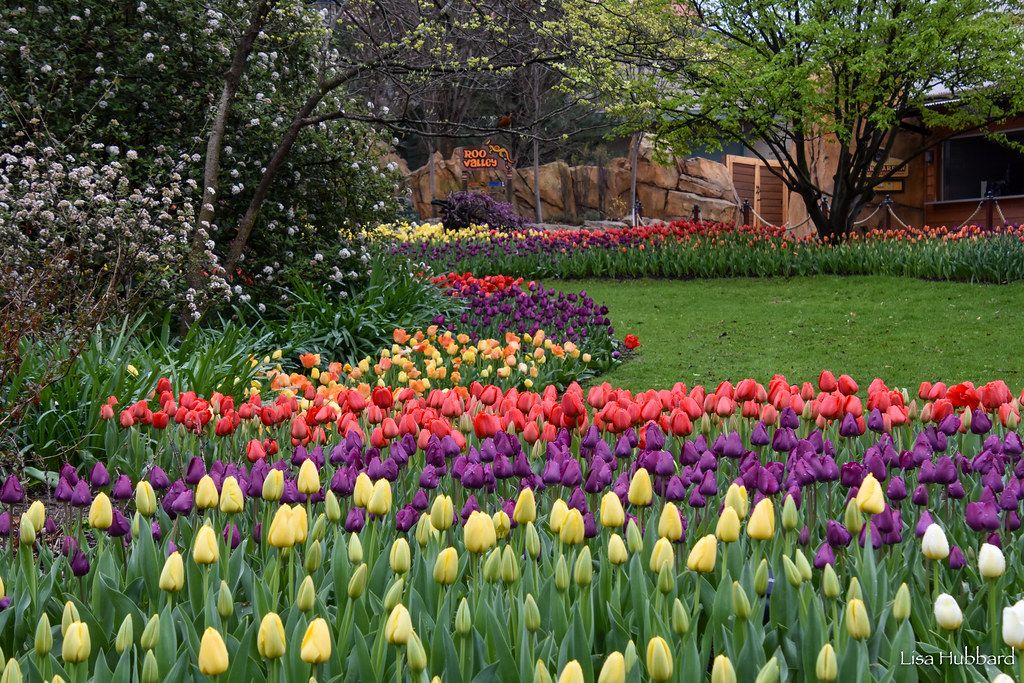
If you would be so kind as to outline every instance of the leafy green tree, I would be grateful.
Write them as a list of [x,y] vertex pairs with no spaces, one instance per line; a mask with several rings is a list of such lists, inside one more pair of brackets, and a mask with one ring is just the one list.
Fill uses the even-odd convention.
[[[968,130],[990,131],[990,127],[1024,110],[1024,82],[1021,78],[1021,2],[994,3],[978,0],[696,0],[682,4],[671,0],[603,0],[576,6],[573,20],[594,28],[590,39],[596,54],[590,66],[575,73],[583,87],[604,88],[609,101],[632,112],[636,122],[653,116],[660,140],[678,151],[733,142],[743,144],[757,157],[782,161],[775,173],[804,202],[820,236],[834,238],[845,236],[858,212],[875,197],[875,188],[912,160],[954,134]],[[825,142],[837,143],[836,168],[828,184],[815,178],[813,148]],[[920,146],[896,168],[882,168],[900,132],[919,134]],[[950,106],[930,106],[935,92],[949,92]]]

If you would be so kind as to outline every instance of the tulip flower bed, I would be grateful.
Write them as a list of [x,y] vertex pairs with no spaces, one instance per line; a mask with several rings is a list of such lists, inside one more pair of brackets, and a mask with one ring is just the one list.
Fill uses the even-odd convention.
[[974,226],[957,231],[944,228],[907,229],[871,232],[834,245],[811,238],[798,239],[779,226],[758,228],[712,223],[675,222],[635,228],[530,230],[507,233],[475,228],[447,233],[439,225],[409,226],[383,226],[370,233],[371,242],[386,253],[402,255],[444,271],[470,271],[477,275],[499,274],[527,278],[630,278],[643,277],[688,278],[790,276],[827,274],[844,275],[893,275],[931,279],[997,283],[1024,279],[1024,228],[1012,227],[990,233]]
[[784,378],[632,394],[606,385],[531,392],[474,383],[445,390],[321,383],[316,359],[305,358],[311,377],[305,386],[233,397],[176,392],[168,380],[116,414],[114,398],[103,409],[111,449],[105,462],[55,472],[52,491],[30,488],[12,473],[2,485],[0,627],[4,681],[303,681],[475,681],[592,681],[979,680],[1016,670],[1024,643],[1024,579],[1019,568],[1022,441],[1018,432],[1020,399],[1001,381],[979,386],[922,383],[915,397],[874,380],[864,393],[850,377],[823,372],[817,384],[792,385]]

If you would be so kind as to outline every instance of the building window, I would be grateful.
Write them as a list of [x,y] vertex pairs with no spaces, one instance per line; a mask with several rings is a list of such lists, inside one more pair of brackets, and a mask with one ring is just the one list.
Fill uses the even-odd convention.
[[[942,159],[942,200],[959,200],[982,199],[990,190],[995,196],[1024,195],[1024,155],[1018,150],[997,141],[990,140],[981,135],[953,138],[944,143]],[[1024,129],[1005,133],[1008,140],[1019,145],[1024,145]]]

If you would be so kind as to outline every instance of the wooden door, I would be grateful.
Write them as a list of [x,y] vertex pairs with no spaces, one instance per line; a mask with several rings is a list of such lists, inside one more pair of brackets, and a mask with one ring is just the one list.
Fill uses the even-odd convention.
[[[755,225],[762,225],[766,222],[773,225],[783,225],[787,219],[789,193],[782,181],[769,170],[764,162],[756,158],[731,155],[726,155],[726,165],[729,170],[741,205],[744,200],[749,201],[756,215],[752,215],[751,221]],[[773,166],[779,167],[779,162],[772,162]]]

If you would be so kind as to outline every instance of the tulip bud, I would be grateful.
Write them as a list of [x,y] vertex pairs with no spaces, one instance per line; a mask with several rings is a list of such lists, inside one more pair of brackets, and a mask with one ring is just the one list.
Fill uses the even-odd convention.
[[711,683],[736,683],[736,674],[730,659],[724,655],[719,655],[714,659],[711,678]]
[[389,560],[392,571],[398,574],[403,575],[410,570],[411,562],[411,554],[408,542],[403,538],[398,538],[393,542],[390,552]]
[[355,570],[349,580],[347,588],[347,594],[349,599],[356,600],[363,594],[367,583],[367,579],[368,569],[366,564],[362,563]]
[[209,524],[204,524],[197,533],[193,541],[193,560],[198,564],[203,565],[207,565],[215,563],[219,560],[219,544],[215,533]]
[[782,557],[786,577],[788,582],[794,587],[799,588],[803,581],[803,578],[799,570],[793,562],[788,556],[784,555]]
[[539,630],[541,623],[541,617],[538,606],[531,594],[527,594],[524,604],[524,623],[529,633],[534,633]]
[[938,524],[932,523],[927,527],[921,542],[922,553],[927,559],[935,561],[942,560],[949,556],[950,550],[948,541],[943,530]]
[[148,620],[140,639],[140,644],[143,649],[147,650],[151,650],[155,648],[159,641],[160,623],[159,614],[153,614]]
[[739,538],[740,528],[740,523],[738,514],[734,508],[727,505],[725,506],[718,520],[716,527],[715,534],[719,540],[725,543],[735,542]]
[[[34,649],[37,655],[43,657],[49,653],[53,644],[53,637],[49,620],[48,615],[44,612],[37,623],[34,641]],[[130,614],[128,618],[130,624]]]
[[680,599],[676,598],[673,603],[671,619],[672,630],[678,636],[682,636],[689,632],[690,626],[690,619],[687,611]]
[[673,673],[673,660],[670,648],[665,640],[659,636],[655,636],[648,643],[646,655],[646,661],[649,674],[652,680],[661,682],[671,680]]
[[327,520],[326,516],[322,513],[316,517],[311,535],[311,539],[318,542],[323,540],[326,534]]
[[184,571],[183,562],[180,554],[176,551],[167,556],[159,580],[159,586],[161,590],[173,593],[181,590],[184,583]]
[[144,660],[142,674],[141,683],[159,683],[160,680],[159,665],[152,650],[147,650]]
[[195,502],[198,509],[203,510],[217,507],[219,500],[219,496],[214,480],[208,475],[204,475],[197,485],[195,492]]
[[464,597],[461,601],[456,613],[455,624],[456,633],[461,636],[466,636],[472,631],[472,620],[467,600]]
[[234,610],[234,606],[232,593],[226,581],[221,580],[217,600],[217,611],[222,620],[227,621],[232,615]]
[[72,664],[83,662],[88,660],[91,652],[91,643],[90,634],[87,625],[79,621],[70,624],[65,635],[62,647],[62,657],[65,662]]
[[129,613],[122,622],[117,633],[115,641],[115,649],[119,655],[132,646],[134,639],[134,628],[132,616]]
[[137,511],[132,517],[131,528],[131,536],[133,540],[138,540],[141,530],[144,517]]
[[506,545],[502,553],[500,572],[501,579],[506,585],[510,585],[519,579],[519,561],[509,545]]
[[436,582],[442,585],[449,585],[453,584],[457,577],[458,571],[458,558],[456,548],[448,547],[441,551],[436,558],[433,573],[433,577]]
[[28,514],[27,513],[23,513],[20,518],[19,533],[19,541],[22,546],[31,546],[35,543],[36,537],[36,532],[33,524]]
[[[316,665],[327,661],[331,655],[331,642],[330,631],[325,620],[321,618],[316,618],[308,625],[301,642],[300,657],[306,663]],[[405,617],[408,618],[408,612]]]
[[23,677],[20,666],[16,659],[12,658],[7,661],[7,663],[0,677],[0,683],[22,683]]
[[534,669],[533,683],[552,683],[552,679],[543,661],[538,659],[538,660]]
[[417,544],[422,548],[426,546],[432,537],[437,537],[438,533],[431,524],[430,516],[426,513],[421,513],[416,525],[414,533]]
[[262,619],[257,637],[257,648],[261,657],[268,660],[272,660],[283,656],[286,652],[286,638],[283,624],[278,614],[274,612],[269,612]]
[[312,577],[307,575],[301,583],[296,596],[296,605],[300,611],[305,612],[312,610],[315,604],[316,595]]
[[503,539],[507,537],[511,529],[511,523],[507,513],[503,510],[498,510],[492,517],[495,533],[497,539]]
[[406,646],[408,667],[415,674],[422,672],[427,666],[427,656],[420,638],[413,631]]
[[1005,572],[1006,562],[1002,551],[999,547],[985,542],[981,547],[978,556],[978,562],[980,574],[987,579],[992,579],[999,578]]
[[463,537],[466,550],[475,554],[481,554],[487,551],[495,545],[497,539],[493,519],[484,512],[473,511],[463,527]]
[[742,586],[738,581],[734,581],[732,588],[732,601],[734,613],[738,619],[745,620],[750,616],[752,609],[746,593]]
[[392,609],[385,625],[385,638],[389,644],[398,645],[407,645],[413,632],[410,614],[405,606],[399,603]]
[[592,558],[589,546],[584,546],[578,555],[575,563],[574,572],[575,583],[581,587],[590,585],[593,577],[593,571]]
[[429,521],[435,530],[444,531],[448,529],[453,525],[454,513],[454,509],[452,499],[446,495],[439,495],[434,501],[431,507]]
[[769,540],[774,536],[775,526],[775,517],[774,506],[770,498],[763,498],[755,507],[747,523],[747,533],[749,537],[755,540]]
[[799,571],[801,576],[804,581],[809,581],[812,577],[812,570],[811,566],[802,550],[798,548],[794,553],[794,563]]
[[826,564],[822,574],[822,592],[825,597],[829,599],[834,599],[839,597],[841,593],[841,588],[838,577],[831,564]]
[[963,614],[955,598],[948,594],[944,593],[937,597],[934,607],[934,614],[937,624],[943,629],[947,631],[953,631],[959,629],[963,621]]
[[762,559],[758,566],[754,576],[754,589],[756,594],[760,597],[764,597],[767,592],[769,584],[769,569],[767,559]]
[[663,564],[658,572],[657,585],[658,589],[663,595],[667,595],[673,591],[674,587],[674,573],[670,565]]
[[611,653],[606,659],[604,664],[601,669],[597,683],[624,683],[626,676],[625,660],[622,653],[617,651]]
[[283,494],[284,486],[284,478],[283,473],[280,469],[273,468],[267,474],[264,480],[261,494],[264,500],[270,502],[275,502],[280,500]]
[[627,525],[626,534],[627,546],[631,554],[635,554],[641,552],[643,548],[643,541],[641,533],[636,521],[631,519]]
[[385,611],[391,611],[400,604],[402,596],[404,592],[404,579],[398,576],[385,594],[383,604]]
[[817,658],[815,672],[818,680],[824,682],[830,682],[835,680],[838,674],[838,666],[836,654],[830,642],[826,643],[821,649]]
[[862,590],[861,589],[858,578],[855,576],[851,576],[846,596],[847,602],[854,599],[863,600]]
[[502,553],[500,548],[495,548],[488,553],[483,564],[483,575],[485,582],[492,583],[499,579],[500,575],[501,557]]
[[783,528],[788,531],[796,530],[800,525],[800,513],[791,494],[787,495],[783,507],[782,520]]
[[94,498],[90,507],[89,516],[89,524],[93,529],[106,530],[111,526],[113,518],[112,516],[113,512],[111,503],[109,498],[106,494],[101,492]]
[[848,602],[846,612],[846,627],[849,635],[856,640],[864,640],[871,636],[871,627],[865,605],[861,599],[854,598]]
[[305,558],[304,567],[308,574],[313,574],[318,570],[322,562],[322,546],[321,542],[315,542],[310,545]]
[[333,523],[337,523],[341,520],[342,514],[341,508],[338,500],[333,491],[328,490],[325,495],[325,500],[324,498],[326,516],[329,522]]
[[905,582],[900,585],[893,602],[892,613],[897,622],[902,622],[909,618],[912,604],[909,589]]
[[536,501],[532,488],[526,487],[521,490],[513,512],[513,519],[518,524],[523,524],[536,521],[537,512]]
[[135,500],[136,510],[144,517],[148,519],[156,512],[156,499],[154,490],[149,481],[143,479],[137,484],[135,494]]
[[564,555],[560,555],[555,568],[555,583],[556,589],[560,592],[564,592],[568,589],[570,580],[567,566]]
[[361,542],[358,535],[355,532],[349,535],[348,548],[348,558],[350,563],[354,566],[358,565],[363,562],[363,550]]
[[859,534],[864,524],[862,515],[855,499],[851,499],[848,503],[845,510],[844,521],[847,530],[855,537]]
[[531,522],[526,524],[526,543],[525,543],[527,554],[535,560],[539,558],[541,550],[541,544],[539,535],[533,523]]
[[674,542],[679,540],[682,536],[683,530],[680,516],[678,508],[673,503],[669,502],[665,504],[659,517],[658,530],[659,537],[665,538]]
[[[698,540],[692,549],[687,559],[687,568],[693,571],[708,573],[714,571],[717,557],[717,538],[711,533]],[[654,554],[652,554],[652,569],[655,561],[654,555],[658,552],[660,543],[665,542],[668,549],[668,564],[672,564],[671,548],[665,539],[660,539],[655,545]]]
[[754,683],[778,683],[780,676],[780,668],[777,658],[771,657],[759,671]]
[[612,565],[623,565],[628,559],[628,552],[622,538],[617,534],[612,534],[608,542],[607,558]]

